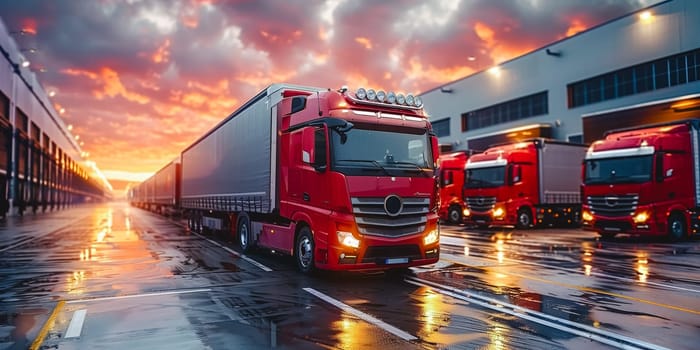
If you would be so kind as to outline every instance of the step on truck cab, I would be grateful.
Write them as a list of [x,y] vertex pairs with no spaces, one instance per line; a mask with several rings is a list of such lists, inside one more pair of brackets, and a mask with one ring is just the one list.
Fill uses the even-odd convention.
[[700,118],[612,131],[601,140],[592,143],[586,155],[583,167],[583,228],[595,231],[604,237],[611,238],[620,233],[639,235],[668,236],[673,239],[681,239],[698,233],[700,226],[698,204],[700,200],[700,162],[698,158],[700,138]]
[[259,247],[294,256],[300,271],[310,272],[316,269],[337,270],[381,270],[436,263],[439,258],[438,189],[435,171],[438,152],[438,144],[419,97],[361,88],[351,92],[346,88],[335,90],[276,83],[263,90],[181,153],[182,181],[182,207],[186,210],[192,230],[222,230],[232,232],[244,252]]
[[538,225],[575,225],[580,223],[581,204],[580,199],[580,167],[587,149],[585,145],[554,141],[542,138],[529,140],[490,147],[482,153],[472,155],[467,162],[464,192],[466,207],[464,211],[465,222],[483,227],[490,226],[514,226],[518,228],[528,228]]

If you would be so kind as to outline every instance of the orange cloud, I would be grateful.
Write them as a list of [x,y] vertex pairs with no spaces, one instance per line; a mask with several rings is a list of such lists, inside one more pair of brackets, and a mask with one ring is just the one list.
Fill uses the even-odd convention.
[[572,36],[588,28],[586,24],[581,21],[577,19],[574,19],[569,26],[565,36],[567,37]]
[[93,95],[98,99],[103,99],[106,97],[114,97],[119,95],[130,101],[136,102],[140,104],[147,104],[150,100],[148,97],[137,93],[127,91],[121,81],[117,72],[112,69],[104,66],[98,73],[91,72],[86,70],[72,69],[64,69],[62,72],[69,75],[78,76],[84,76],[102,85],[103,90],[94,90]]
[[358,37],[354,39],[356,40],[354,41],[364,46],[366,48],[364,49],[371,50],[372,48],[372,43],[370,40],[370,39],[363,37]]
[[163,45],[161,45],[151,57],[153,62],[156,63],[165,63],[169,61],[169,58],[170,54],[168,48],[169,50],[170,44],[170,40],[168,39],[167,38]]
[[476,22],[474,26],[474,30],[476,34],[481,40],[485,42],[487,46],[493,46],[495,37],[495,31],[487,25],[481,22]]

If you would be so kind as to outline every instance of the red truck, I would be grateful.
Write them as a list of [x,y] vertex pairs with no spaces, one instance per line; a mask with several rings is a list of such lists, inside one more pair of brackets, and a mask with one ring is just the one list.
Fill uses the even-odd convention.
[[491,225],[502,226],[514,226],[518,228],[528,228],[538,225],[550,226],[556,224],[575,225],[580,223],[581,204],[580,199],[580,169],[586,150],[585,145],[553,141],[542,138],[491,147],[482,153],[472,155],[467,162],[464,192],[466,207],[464,212],[465,222],[484,227]]
[[307,273],[316,269],[339,270],[382,270],[436,263],[439,258],[438,187],[435,172],[438,150],[437,139],[423,110],[420,97],[361,88],[354,92],[282,84],[274,84],[263,90],[181,153],[181,206],[193,231],[221,230],[233,232],[244,253],[257,246],[294,256],[300,270]]
[[463,217],[462,213],[465,208],[462,192],[464,184],[465,167],[468,159],[468,151],[460,151],[445,154],[441,154],[438,160],[438,167],[440,186],[440,204],[439,215],[441,220],[454,225],[462,223]]
[[675,240],[697,233],[700,226],[699,208],[700,196],[700,161],[698,157],[700,138],[700,118],[607,132],[604,139],[592,143],[585,157],[582,193],[584,199],[582,216],[584,228],[595,231],[605,238],[611,238],[622,232],[637,235],[666,235]]

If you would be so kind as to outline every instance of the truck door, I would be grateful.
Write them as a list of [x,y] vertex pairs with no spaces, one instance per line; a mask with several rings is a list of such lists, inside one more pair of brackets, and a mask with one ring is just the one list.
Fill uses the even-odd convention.
[[328,129],[324,126],[318,127],[307,127],[302,132],[301,167],[301,178],[302,182],[301,195],[301,200],[303,204],[313,207],[317,214],[327,215],[332,191],[329,185],[328,174]]

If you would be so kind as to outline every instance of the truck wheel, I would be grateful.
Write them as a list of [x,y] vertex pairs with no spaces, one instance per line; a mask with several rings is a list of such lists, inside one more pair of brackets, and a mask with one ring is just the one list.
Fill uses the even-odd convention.
[[685,221],[682,215],[678,214],[672,214],[669,219],[668,224],[668,233],[670,240],[677,241],[684,238],[687,235]]
[[304,226],[300,231],[296,241],[295,250],[294,254],[300,271],[307,274],[311,273],[315,270],[314,253],[315,247],[313,237],[309,228]]
[[237,231],[238,242],[243,252],[246,253],[250,252],[253,246],[251,237],[252,237],[249,217],[245,214],[241,214],[238,219]]
[[525,207],[518,210],[516,227],[520,229],[526,229],[530,228],[533,222],[532,215],[531,211],[526,207]]
[[448,222],[453,225],[457,225],[462,223],[462,212],[461,207],[457,205],[452,205],[448,210]]

